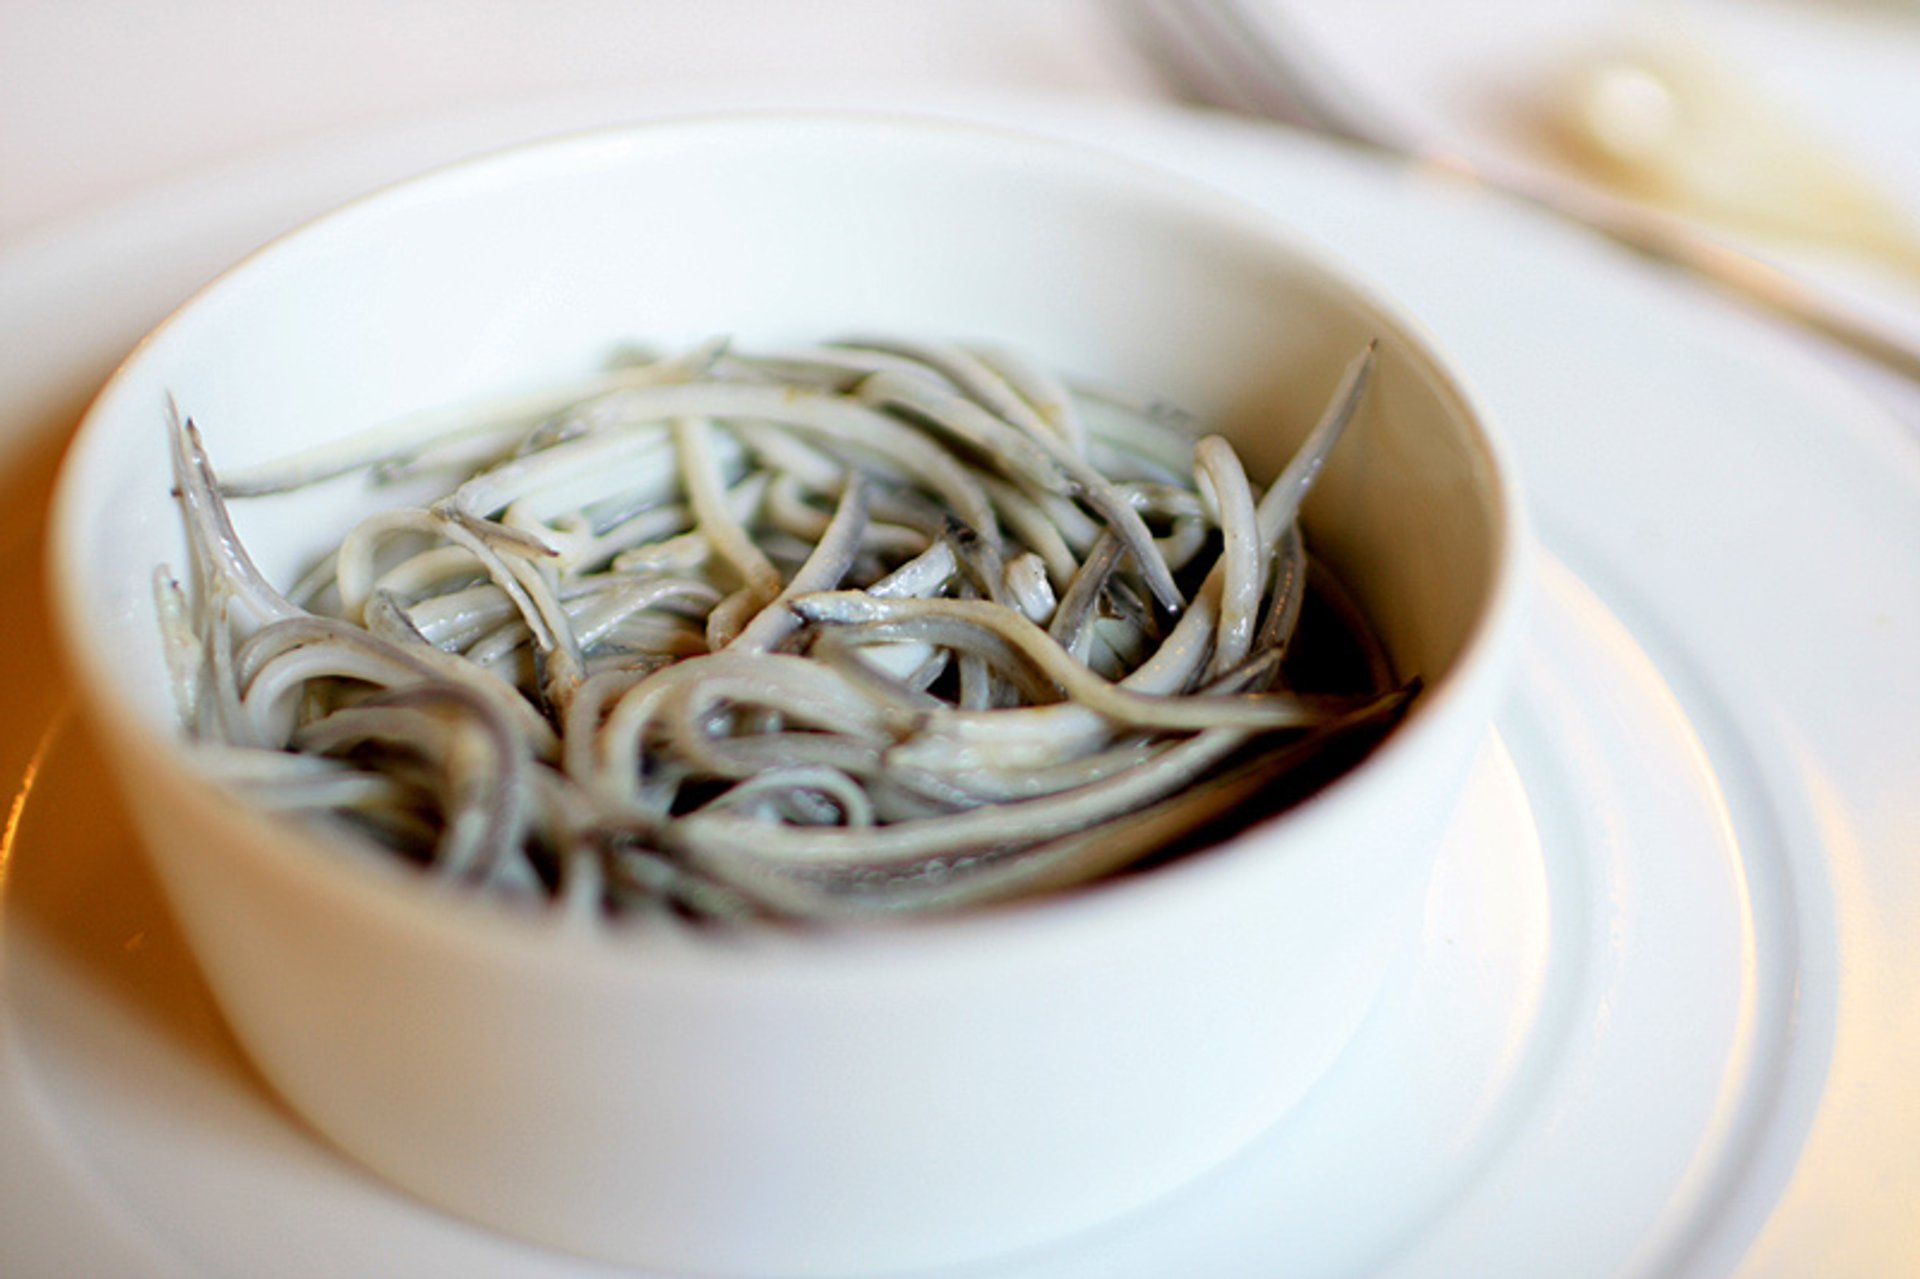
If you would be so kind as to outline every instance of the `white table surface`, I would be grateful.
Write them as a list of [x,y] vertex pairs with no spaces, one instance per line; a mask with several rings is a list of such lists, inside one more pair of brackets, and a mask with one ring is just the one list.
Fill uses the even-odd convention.
[[737,84],[745,91],[820,82],[922,88],[941,85],[1039,89],[1150,97],[1155,85],[1103,18],[1096,0],[735,0],[331,0],[324,4],[247,0],[135,3],[130,0],[6,0],[0,7],[0,245],[168,179],[346,130],[366,130],[442,112],[638,86]]
[[[128,200],[250,159],[425,118],[632,88],[696,87],[704,101],[752,100],[782,85],[1037,92],[1147,102],[1163,96],[1158,82],[1106,20],[1096,0],[737,0],[331,0],[323,5],[271,0],[0,0],[0,254],[31,254],[72,226]],[[1920,433],[1920,392],[1826,351],[1816,357],[1845,369]]]

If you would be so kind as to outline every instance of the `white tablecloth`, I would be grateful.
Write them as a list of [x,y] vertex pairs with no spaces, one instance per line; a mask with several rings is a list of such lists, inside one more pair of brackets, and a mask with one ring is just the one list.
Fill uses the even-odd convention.
[[[775,90],[1011,90],[1152,103],[1165,93],[1095,0],[706,0],[336,0],[314,5],[282,0],[0,0],[0,255],[32,255],[68,229],[125,201],[254,158],[428,118],[618,93],[641,87],[668,95],[682,85],[709,103],[758,100]],[[1920,433],[1920,390],[1807,342],[1817,359],[1842,367]],[[1798,1186],[1791,1201],[1795,1222],[1817,1221],[1826,1210],[1814,1189]]]
[[365,130],[430,114],[626,88],[732,85],[749,94],[774,86],[997,87],[1148,97],[1155,86],[1093,0],[678,0],[336,0],[314,5],[282,0],[200,0],[147,4],[116,0],[13,0],[0,8],[0,247],[32,231],[169,179],[341,131]]

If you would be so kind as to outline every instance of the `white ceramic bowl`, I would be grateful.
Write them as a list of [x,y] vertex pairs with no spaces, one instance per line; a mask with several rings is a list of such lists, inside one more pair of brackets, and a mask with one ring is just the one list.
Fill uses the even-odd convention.
[[[225,1015],[267,1079],[323,1134],[390,1180],[457,1214],[567,1250],[688,1271],[796,1275],[908,1268],[1028,1246],[1139,1206],[1221,1160],[1275,1120],[1327,1069],[1369,1006],[1389,954],[1416,922],[1434,854],[1515,639],[1522,531],[1511,479],[1475,408],[1427,341],[1386,303],[1249,212],[1161,175],[1049,143],[950,126],[884,120],[731,118],[648,126],[538,145],[431,175],[347,207],[262,251],[194,298],[139,348],[93,406],[59,484],[52,574],[58,617],[84,694],[169,895]],[[1428,683],[1412,715],[1362,766],[1250,835],[1153,872],[1023,905],[895,928],[703,943],[581,933],[431,889],[396,864],[345,856],[309,832],[266,817],[199,777],[175,731],[150,593],[155,564],[185,562],[163,441],[168,393],[201,423],[217,463],[234,468],[419,409],[584,371],[623,339],[813,339],[851,330],[994,338],[1074,372],[1157,392],[1224,422],[1259,475],[1270,473],[1318,413],[1344,363],[1372,336],[1382,343],[1377,385],[1309,508],[1310,536],[1364,597],[1400,666]],[[244,506],[242,530],[270,574],[284,579],[331,537],[330,518]]]

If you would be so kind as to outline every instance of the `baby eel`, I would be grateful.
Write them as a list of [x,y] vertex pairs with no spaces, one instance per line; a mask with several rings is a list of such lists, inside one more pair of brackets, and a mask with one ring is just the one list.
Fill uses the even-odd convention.
[[[1362,413],[1377,358],[1371,344],[1356,356],[1293,458],[1263,489],[1226,440],[1159,402],[1080,383],[997,347],[867,335],[758,353],[721,339],[478,404],[437,408],[222,480],[196,424],[172,409],[167,426],[188,571],[155,570],[154,595],[171,686],[206,771],[261,804],[392,850],[454,889],[545,904],[571,927],[840,920],[971,908],[1112,876],[1270,792],[1277,779],[1387,730],[1412,699],[1354,596],[1312,549],[1300,506]],[[230,508],[320,483],[365,487],[365,510],[283,590],[259,570]],[[1337,687],[1293,657],[1328,645],[1348,651]],[[402,475],[416,505],[380,504],[379,487]]]

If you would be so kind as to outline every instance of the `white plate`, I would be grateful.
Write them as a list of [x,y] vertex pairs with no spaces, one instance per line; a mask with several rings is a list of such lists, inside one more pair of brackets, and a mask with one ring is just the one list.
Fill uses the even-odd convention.
[[1920,140],[1920,116],[1911,94],[1915,58],[1920,56],[1920,7],[1909,0],[1880,0],[1876,3],[1810,3],[1805,0],[1551,0],[1454,0],[1443,6],[1416,0],[1352,0],[1340,5],[1268,0],[1274,13],[1321,67],[1364,104],[1423,139],[1489,163],[1552,164],[1529,113],[1550,102],[1569,67],[1664,27],[1875,173],[1892,195],[1920,211],[1920,173],[1904,162]]
[[[997,99],[907,105],[1081,138],[1224,185],[1331,244],[1408,302],[1466,367],[1520,455],[1546,545],[1523,675],[1484,754],[1431,895],[1426,930],[1361,1036],[1309,1102],[1237,1160],[1135,1218],[985,1270],[981,1275],[1342,1274],[1889,1274],[1920,1263],[1908,1207],[1920,1198],[1920,1123],[1905,1084],[1920,1037],[1920,960],[1901,944],[1920,916],[1919,681],[1905,665],[1920,648],[1920,441],[1786,337],[1527,214],[1267,132],[1169,113],[1063,102]],[[0,401],[19,432],[0,440],[0,555],[17,659],[0,680],[0,766],[20,780],[0,860],[0,1238],[9,1274],[604,1275],[605,1268],[533,1250],[439,1216],[367,1178],[284,1114],[229,1044],[100,780],[91,747],[62,720],[37,601],[37,515],[51,444],[113,359],[198,279],[274,230],[369,185],[492,143],[686,106],[638,100],[566,103],[332,144],[170,190],[0,259]]]
[[[1486,170],[1541,181],[1582,184],[1595,179],[1550,143],[1543,122],[1569,88],[1574,69],[1651,40],[1685,49],[1773,116],[1788,119],[1814,144],[1834,154],[1883,201],[1906,211],[1909,230],[1920,238],[1920,135],[1920,5],[1911,0],[1836,3],[1813,0],[1526,0],[1347,0],[1337,4],[1267,0],[1265,13],[1280,22],[1303,53],[1302,64],[1326,79],[1327,87],[1380,122],[1436,152],[1462,156]],[[1709,228],[1785,265],[1913,341],[1920,341],[1920,273],[1801,242],[1759,236],[1728,223]]]

